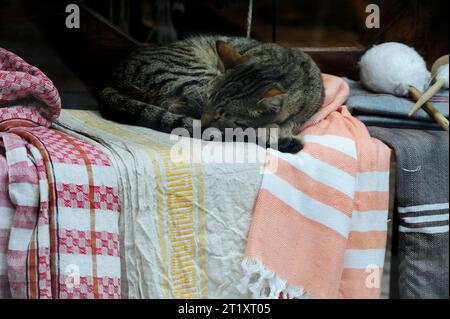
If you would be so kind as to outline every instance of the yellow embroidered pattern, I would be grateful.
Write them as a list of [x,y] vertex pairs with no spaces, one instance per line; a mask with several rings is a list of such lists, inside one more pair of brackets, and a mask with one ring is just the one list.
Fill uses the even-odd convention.
[[191,164],[180,158],[174,158],[170,151],[170,147],[158,144],[153,140],[134,132],[119,124],[111,124],[92,112],[69,111],[71,115],[82,121],[84,125],[110,134],[119,139],[142,145],[152,162],[157,187],[156,202],[163,273],[165,278],[169,278],[170,282],[163,280],[166,297],[183,298],[207,298],[207,287],[206,264],[203,185],[200,164]]

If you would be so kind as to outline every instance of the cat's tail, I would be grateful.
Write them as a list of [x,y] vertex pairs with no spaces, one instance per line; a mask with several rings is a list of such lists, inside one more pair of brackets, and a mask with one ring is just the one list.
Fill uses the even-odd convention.
[[176,114],[170,112],[164,108],[143,102],[130,97],[123,94],[114,88],[107,87],[99,92],[100,104],[100,111],[103,117],[110,120],[126,124],[143,126],[165,132],[170,133],[177,128],[183,128],[187,129],[189,133],[192,133],[193,119],[184,115]]

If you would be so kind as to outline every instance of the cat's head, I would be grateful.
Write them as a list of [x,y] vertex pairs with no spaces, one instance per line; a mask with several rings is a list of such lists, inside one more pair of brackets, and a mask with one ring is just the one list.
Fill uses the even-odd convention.
[[269,63],[257,57],[241,55],[230,45],[221,41],[217,41],[216,48],[219,59],[219,68],[222,72],[211,84],[209,92],[208,103],[203,112],[202,127],[214,127],[220,129],[242,127],[260,127],[273,122],[283,109],[288,100],[288,95],[283,88],[280,82],[282,75],[276,63]]

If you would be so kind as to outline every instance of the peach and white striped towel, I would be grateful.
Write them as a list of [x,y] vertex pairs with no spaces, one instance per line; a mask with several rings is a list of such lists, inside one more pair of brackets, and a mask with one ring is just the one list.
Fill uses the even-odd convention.
[[301,128],[301,135],[306,143],[304,149],[295,155],[269,150],[262,184],[255,208],[243,265],[246,275],[242,281],[242,288],[250,290],[256,298],[273,297],[302,298],[306,297],[321,298],[378,298],[385,253],[388,214],[390,149],[378,140],[371,138],[365,126],[351,115],[344,105],[350,89],[343,80],[334,76],[324,75],[326,100],[321,110]]

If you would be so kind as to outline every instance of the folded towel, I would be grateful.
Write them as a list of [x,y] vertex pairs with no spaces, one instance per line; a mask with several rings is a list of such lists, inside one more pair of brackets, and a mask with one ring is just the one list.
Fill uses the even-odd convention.
[[399,260],[399,294],[401,298],[438,298],[449,299],[449,293],[449,136],[447,132],[439,132],[412,130],[390,129],[370,127],[370,133],[392,147],[396,154],[397,168],[397,188],[396,193],[398,206],[397,217],[399,221],[399,238],[398,242]]
[[234,299],[251,298],[249,292],[240,292],[237,287],[243,274],[241,263],[252,215],[252,211],[261,182],[266,150],[252,143],[236,143],[208,142],[190,139],[185,140],[192,146],[190,155],[173,152],[179,144],[178,138],[151,129],[120,124],[103,119],[98,112],[86,111],[64,110],[54,126],[74,136],[81,134],[87,141],[95,140],[110,156],[118,175],[123,212],[120,219],[121,235],[123,239],[122,262],[122,296],[126,298],[217,298]]
[[[22,108],[24,106],[29,109],[26,116],[29,121],[32,115],[34,119],[39,119],[41,125],[49,126],[50,122],[58,117],[61,108],[60,97],[56,88],[48,77],[41,71],[37,68],[29,64],[15,54],[0,47],[0,108],[8,107],[13,109],[5,111],[2,115],[5,120],[5,116],[12,116],[18,113],[25,115]],[[36,116],[36,113],[42,114],[41,117]],[[16,107],[20,109],[15,111]]]
[[[360,83],[345,78],[350,87],[350,95],[347,102],[348,107],[353,116],[354,116],[367,125],[375,126],[408,128],[427,129],[441,130],[440,126],[422,109],[416,112],[411,119],[408,117],[408,113],[415,103],[411,99],[385,94],[379,94],[368,91],[362,87]],[[437,94],[431,100],[435,108],[439,110],[446,118],[449,118],[449,90],[443,90]]]
[[436,122],[421,121],[409,119],[408,120],[375,115],[358,115],[354,114],[355,117],[369,127],[371,126],[375,126],[387,128],[395,128],[429,130],[437,130],[441,131],[442,129],[440,125]]
[[120,263],[118,233],[119,201],[117,182],[114,171],[108,158],[101,150],[86,142],[49,128],[50,122],[56,118],[60,111],[59,95],[52,83],[43,73],[6,50],[0,49],[0,284],[0,297],[29,298],[120,298]]
[[7,272],[7,265],[6,254],[7,254],[10,231],[14,214],[14,210],[9,198],[8,187],[8,172],[6,159],[2,153],[3,147],[3,143],[0,139],[0,299],[11,298],[9,283]]
[[301,135],[306,143],[304,149],[296,155],[285,154],[272,150],[268,151],[268,163],[265,169],[262,185],[255,208],[243,265],[247,275],[243,278],[242,288],[251,290],[254,297],[323,298],[379,298],[387,232],[390,149],[381,142],[370,137],[364,125],[352,117],[343,105],[348,96],[349,88],[341,78],[325,75],[326,101],[321,110],[303,126]]

